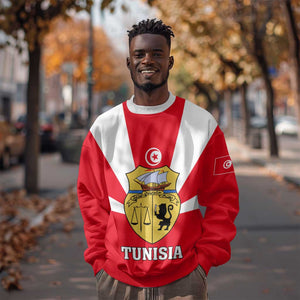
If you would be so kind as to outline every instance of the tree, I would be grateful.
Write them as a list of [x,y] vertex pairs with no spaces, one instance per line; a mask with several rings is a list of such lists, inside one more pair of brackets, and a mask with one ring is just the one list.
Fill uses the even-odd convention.
[[[177,65],[179,57],[179,64],[184,63],[187,69],[192,75],[194,79],[193,81],[196,87],[195,91],[205,94],[208,103],[207,108],[209,109],[217,105],[218,100],[223,97],[224,99],[231,100],[230,93],[237,89],[241,89],[243,111],[244,119],[243,126],[245,135],[247,141],[249,136],[249,113],[246,100],[246,90],[247,86],[254,78],[258,76],[258,69],[253,58],[249,56],[241,39],[241,33],[238,25],[232,17],[230,6],[230,1],[203,1],[189,0],[182,4],[181,1],[169,1],[155,0],[150,3],[158,8],[164,21],[172,26],[176,36],[174,42]],[[231,131],[230,126],[227,126],[227,131]],[[231,120],[229,115],[226,120]],[[226,107],[230,107],[230,102]],[[172,10],[169,9],[172,4]]]
[[269,67],[265,47],[267,32],[267,26],[272,19],[273,13],[272,1],[255,1],[253,0],[249,1],[235,0],[236,8],[236,13],[235,18],[239,24],[242,33],[244,43],[249,54],[254,57],[261,71],[261,75],[264,81],[267,98],[267,105],[266,109],[267,115],[267,125],[269,137],[269,150],[270,156],[279,157],[279,152],[277,138],[274,126],[274,90],[272,84],[271,74],[269,72]]
[[[53,23],[51,31],[44,40],[44,49],[43,62],[45,66],[45,70],[47,77],[56,73],[61,73],[62,66],[66,61],[74,63],[73,75],[76,82],[87,82],[87,76],[86,71],[87,67],[88,47],[87,47],[89,35],[88,34],[88,21],[82,20],[71,19],[66,22],[59,18]],[[126,73],[125,59],[113,49],[108,38],[100,28],[94,27],[93,31],[94,41],[94,49],[93,54],[94,65],[93,78],[95,91],[113,90],[118,88],[124,80],[124,75]]]
[[[296,108],[296,114],[298,121],[300,127],[300,47],[299,32],[297,26],[297,22],[295,14],[295,6],[299,8],[299,1],[294,1],[294,6],[291,0],[282,0],[281,3],[282,10],[284,14],[284,19],[285,19],[288,36],[289,46],[289,62],[291,71],[290,72],[291,85]],[[300,131],[297,136],[300,138]]]
[[[176,39],[186,39],[182,43],[195,58],[192,65],[197,66],[196,76],[203,82],[208,81],[213,83],[217,91],[233,90],[237,88],[242,88],[242,95],[246,95],[244,89],[258,74],[258,70],[265,83],[267,95],[267,105],[266,110],[268,119],[269,149],[271,156],[278,156],[278,146],[274,128],[274,118],[273,114],[274,102],[274,93],[272,85],[272,78],[269,72],[270,60],[278,64],[278,46],[281,38],[275,34],[268,32],[274,21],[274,1],[235,0],[219,1],[204,1],[186,0],[183,6],[180,1],[172,1],[172,11],[169,9],[171,1],[154,0],[150,2],[158,7],[167,23],[171,24],[177,32]],[[246,118],[244,127],[249,127],[249,122]],[[244,104],[245,117],[247,118],[247,108]],[[272,46],[264,47],[268,41]]]
[[40,96],[40,81],[39,79],[42,43],[45,36],[49,31],[50,22],[59,16],[67,17],[72,13],[83,10],[89,11],[93,2],[92,0],[39,0],[35,1],[27,0],[8,0],[1,1],[0,10],[0,29],[4,31],[7,35],[13,37],[16,42],[15,47],[22,51],[22,41],[25,41],[27,44],[29,71],[27,91],[27,116],[26,131],[25,162],[25,188],[28,193],[38,193],[38,165],[39,143],[39,124],[38,119]]

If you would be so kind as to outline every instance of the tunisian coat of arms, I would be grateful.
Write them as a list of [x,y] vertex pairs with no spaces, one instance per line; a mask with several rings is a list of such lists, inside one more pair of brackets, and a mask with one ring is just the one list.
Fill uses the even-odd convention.
[[169,167],[165,166],[161,168],[153,169],[149,169],[139,166],[133,171],[126,174],[129,182],[129,191],[125,199],[124,204],[125,213],[129,223],[133,230],[143,239],[148,242],[153,244],[159,241],[170,232],[178,217],[180,210],[180,200],[176,190],[176,184],[179,173],[172,171]]

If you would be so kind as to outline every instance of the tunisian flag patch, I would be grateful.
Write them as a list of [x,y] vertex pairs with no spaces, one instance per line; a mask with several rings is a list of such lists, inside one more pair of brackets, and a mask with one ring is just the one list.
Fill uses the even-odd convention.
[[214,175],[221,175],[225,174],[232,173],[234,172],[233,165],[232,161],[229,155],[224,156],[220,157],[219,157],[215,159],[214,171]]

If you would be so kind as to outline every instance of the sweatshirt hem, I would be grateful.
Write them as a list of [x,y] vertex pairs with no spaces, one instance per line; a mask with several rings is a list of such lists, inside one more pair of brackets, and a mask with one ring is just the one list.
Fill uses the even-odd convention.
[[[163,286],[180,279],[190,274],[193,270],[197,268],[198,264],[196,263],[186,267],[181,266],[179,272],[170,272],[166,271],[162,273],[156,274],[152,274],[150,273],[142,277],[133,277],[124,272],[122,272],[113,266],[106,264],[103,268],[105,272],[115,279],[126,284],[133,286],[145,288],[150,288]],[[181,270],[184,269],[184,272]]]

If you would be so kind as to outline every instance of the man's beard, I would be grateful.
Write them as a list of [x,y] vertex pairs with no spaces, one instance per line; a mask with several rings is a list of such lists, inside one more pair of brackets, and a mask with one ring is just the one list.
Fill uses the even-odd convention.
[[152,83],[138,84],[135,80],[132,74],[132,72],[130,72],[132,80],[135,86],[143,91],[148,93],[166,84],[168,80],[169,74],[169,70],[166,76],[162,81],[161,83],[156,84]]

